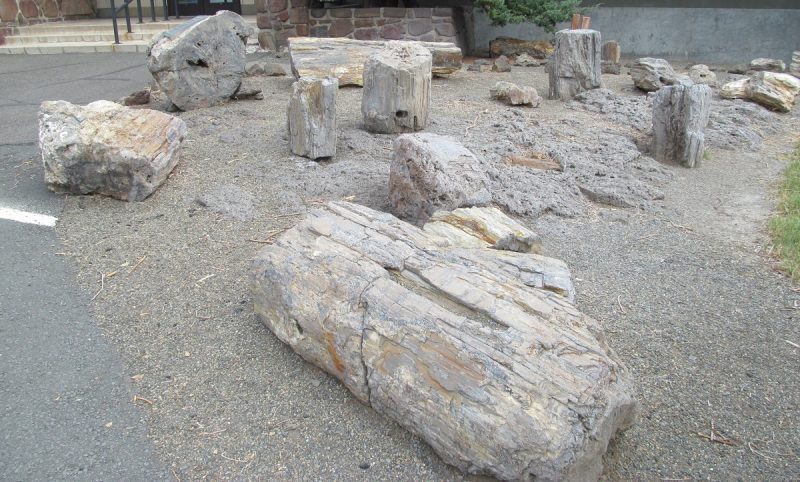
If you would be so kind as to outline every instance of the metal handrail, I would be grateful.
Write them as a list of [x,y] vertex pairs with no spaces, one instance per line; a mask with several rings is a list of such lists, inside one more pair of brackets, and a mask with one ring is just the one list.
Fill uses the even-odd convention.
[[[127,29],[127,33],[132,33],[129,6],[134,0],[124,0],[122,4],[118,9],[115,4],[115,0],[110,0],[111,4],[113,28],[115,41],[115,44],[120,44],[118,29],[118,16],[119,12],[124,10]],[[143,23],[141,4],[141,0],[135,0],[137,8],[138,21],[139,25]],[[156,23],[155,0],[149,0],[150,4],[152,21]],[[163,4],[164,20],[169,20],[167,0],[162,0]],[[178,8],[178,0],[175,1],[175,17],[180,19]]]

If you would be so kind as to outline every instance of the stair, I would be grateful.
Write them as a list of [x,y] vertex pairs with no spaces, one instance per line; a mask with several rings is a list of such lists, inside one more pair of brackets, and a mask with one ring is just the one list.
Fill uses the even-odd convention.
[[[111,19],[100,19],[54,22],[21,27],[17,27],[15,35],[5,37],[5,43],[0,46],[0,54],[55,54],[111,52],[126,53],[145,53],[151,40],[155,35],[188,21],[191,17],[153,22],[147,17],[144,24],[138,24],[135,17],[131,19],[131,33],[126,32],[125,17],[118,19],[120,44],[114,44],[113,24]],[[255,27],[256,21],[254,16],[244,16],[245,20]],[[247,44],[258,42],[253,35]]]

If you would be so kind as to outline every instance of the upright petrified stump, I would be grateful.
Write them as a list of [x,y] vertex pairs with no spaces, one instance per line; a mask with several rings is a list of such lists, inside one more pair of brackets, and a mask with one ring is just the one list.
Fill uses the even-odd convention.
[[470,248],[457,237],[454,243],[385,214],[356,204],[334,202],[314,211],[255,257],[251,276],[255,313],[277,337],[305,359],[339,379],[356,397],[427,442],[444,461],[468,473],[492,475],[504,480],[596,481],[602,471],[602,457],[612,436],[633,422],[636,406],[629,372],[605,342],[600,325],[577,309],[569,300],[570,285],[567,265],[553,258],[486,247]]
[[338,79],[331,77],[320,79],[309,77],[303,77],[294,83],[288,107],[288,126],[291,151],[295,154],[314,159],[330,157],[335,156],[337,134],[336,129],[336,101],[338,90]]
[[563,30],[556,33],[555,48],[551,60],[548,64],[549,76],[549,98],[554,99],[569,100],[579,93],[584,91],[601,87],[601,36],[599,32],[587,29],[578,30]]
[[654,158],[660,162],[677,163],[687,167],[696,167],[700,165],[704,152],[704,131],[709,119],[712,91],[708,85],[700,84],[680,85],[663,87],[655,94],[653,109],[654,150]]
[[361,109],[365,126],[370,132],[381,133],[395,133],[416,131],[424,128],[427,122],[431,89],[431,65],[432,57],[429,50],[413,42],[391,42],[387,48],[370,56],[364,67],[364,85]]
[[619,43],[612,40],[612,41],[603,42],[601,51],[602,63],[601,67],[602,73],[619,75],[621,66],[620,61],[621,53]]

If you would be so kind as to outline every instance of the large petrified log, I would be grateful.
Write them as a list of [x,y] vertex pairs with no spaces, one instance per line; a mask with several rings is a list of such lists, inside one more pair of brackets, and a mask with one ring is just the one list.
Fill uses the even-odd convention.
[[758,72],[751,77],[742,79],[725,84],[720,90],[720,95],[725,98],[733,99],[740,98],[750,100],[770,109],[783,112],[787,112],[791,110],[794,104],[796,96],[800,93],[800,80],[790,74],[769,72]]
[[549,99],[571,100],[576,94],[584,91],[602,87],[601,68],[601,36],[599,32],[587,29],[563,30],[556,33],[554,52],[548,65],[549,79]]
[[[324,38],[298,37],[289,39],[289,50],[292,72],[297,79],[303,76],[322,77],[333,76],[339,80],[339,85],[363,85],[363,70],[366,60],[373,54],[383,50],[396,41],[363,41],[344,38]],[[462,63],[462,51],[455,44],[443,42],[416,42],[431,51],[432,59],[432,74],[437,75],[447,75],[460,70]]]
[[84,106],[74,105],[65,101],[42,102],[39,117],[39,142],[48,188],[54,192],[80,194],[101,194],[128,201],[142,201],[164,182],[180,158],[181,146],[188,130],[183,120],[165,113],[147,109],[134,109],[109,101],[97,101]]
[[598,323],[577,310],[571,302],[548,286],[549,270],[565,271],[563,263],[536,255],[485,248],[473,249],[458,247],[387,214],[349,203],[333,202],[317,210],[256,255],[252,271],[252,289],[256,314],[276,335],[305,359],[337,377],[356,397],[428,442],[444,461],[468,473],[489,474],[507,480],[594,480],[600,476],[602,459],[610,437],[633,421],[635,406],[630,375],[605,342]]
[[332,77],[321,79],[302,77],[292,85],[292,91],[287,111],[290,146],[292,153],[313,159],[333,157],[336,151],[337,130],[336,125],[336,100],[338,92],[338,81]]
[[655,95],[653,107],[654,158],[660,162],[677,163],[687,167],[696,167],[700,165],[704,154],[704,131],[709,119],[712,93],[711,88],[707,85],[701,84],[668,86],[661,88]]
[[371,55],[365,63],[363,76],[364,82],[361,109],[366,129],[371,132],[388,134],[421,130],[426,126],[429,110],[431,87],[431,52],[416,42],[391,42],[386,48]]
[[164,32],[154,38],[148,50],[147,67],[162,90],[173,104],[182,110],[187,110],[216,105],[227,101],[239,90],[246,63],[245,50],[247,39],[254,31],[241,16],[229,11],[221,11],[213,16],[200,16]]

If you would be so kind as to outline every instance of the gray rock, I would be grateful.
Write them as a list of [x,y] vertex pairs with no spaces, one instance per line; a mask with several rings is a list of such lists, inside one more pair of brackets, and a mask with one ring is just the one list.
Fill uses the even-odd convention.
[[188,130],[183,120],[164,113],[148,109],[132,109],[110,101],[97,101],[84,106],[74,105],[64,101],[43,102],[39,114],[39,146],[42,156],[48,188],[54,192],[78,194],[101,194],[128,201],[142,201],[154,192],[166,179],[179,160],[182,143]]
[[588,90],[602,87],[601,72],[601,35],[597,31],[585,29],[577,30],[563,30],[556,33],[554,53],[548,63],[549,81],[549,99],[569,100],[579,93]]
[[789,73],[793,75],[798,78],[800,78],[800,51],[794,51],[792,55],[792,60],[789,69]]
[[520,53],[514,60],[514,64],[518,66],[527,67],[534,67],[542,65],[547,63],[547,59],[537,59],[526,53]]
[[601,73],[606,74],[619,75],[621,72],[621,64],[603,60],[601,63]]
[[800,80],[790,74],[769,72],[758,72],[751,77],[737,80],[726,84],[720,89],[720,94],[723,98],[732,99],[746,99],[757,103],[769,109],[787,113],[792,109],[796,97],[800,91]]
[[509,60],[506,56],[502,55],[494,60],[492,67],[492,71],[504,73],[505,72],[511,72],[511,64]]
[[252,61],[246,63],[245,68],[245,73],[250,76],[264,74],[264,68],[266,63],[262,61]]
[[368,131],[376,133],[396,133],[422,130],[427,125],[431,90],[431,54],[428,49],[414,42],[390,42],[388,47],[370,56],[364,66],[364,82],[361,109],[365,126]]
[[221,11],[213,16],[198,16],[155,37],[148,50],[147,66],[161,89],[175,106],[183,110],[187,110],[217,105],[225,102],[239,90],[245,70],[245,45],[253,30],[241,16],[229,11]]
[[490,91],[491,98],[504,101],[512,105],[530,105],[533,107],[538,107],[542,99],[538,94],[535,88],[528,86],[519,86],[510,82],[498,81]]
[[704,84],[714,86],[717,84],[717,75],[704,64],[697,64],[689,67],[688,74],[689,78],[696,84]]
[[133,92],[133,93],[121,99],[119,103],[125,106],[144,105],[149,104],[151,97],[151,93],[149,88],[134,92]]
[[394,142],[394,156],[390,166],[389,187],[389,199],[393,211],[397,216],[421,225],[436,211],[453,209],[486,204],[491,201],[491,195],[487,188],[488,180],[478,160],[473,153],[453,139],[435,134],[423,133],[399,136]]
[[256,255],[251,272],[255,313],[279,339],[307,360],[334,376],[360,400],[426,441],[444,461],[467,473],[492,475],[505,480],[596,480],[602,472],[602,457],[612,436],[633,422],[636,408],[630,374],[606,344],[599,324],[579,311],[551,281],[570,277],[564,262],[540,256],[485,248],[472,249],[440,244],[440,239],[384,213],[344,202],[333,202],[317,210]]
[[492,62],[486,59],[476,59],[470,64],[468,64],[467,69],[468,71],[481,72],[487,72],[491,70],[493,66]]
[[712,92],[709,86],[700,84],[687,86],[683,85],[668,86],[661,89],[656,93],[653,106],[654,158],[660,162],[677,163],[687,167],[697,167],[701,164],[705,149],[705,138],[704,131],[708,123],[710,110]]
[[629,72],[636,87],[645,91],[656,91],[666,85],[673,85],[690,82],[688,77],[676,74],[670,64],[665,59],[651,58],[639,58],[631,67]]
[[751,61],[749,65],[749,70],[754,71],[762,71],[781,72],[785,72],[786,68],[785,64],[782,60],[778,59],[762,58],[756,58]]
[[274,62],[256,61],[246,62],[245,71],[248,76],[258,75],[277,76],[283,76],[287,75],[285,68],[281,65]]
[[292,153],[313,159],[334,157],[336,151],[337,132],[336,115],[336,102],[338,91],[338,80],[333,77],[322,79],[307,77],[302,77],[292,85],[292,92],[288,107],[288,125],[290,146]]

